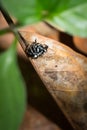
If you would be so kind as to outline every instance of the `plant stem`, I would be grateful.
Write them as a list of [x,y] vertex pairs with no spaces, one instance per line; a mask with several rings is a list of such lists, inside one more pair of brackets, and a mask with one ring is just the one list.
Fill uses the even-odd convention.
[[19,41],[23,49],[25,50],[25,49],[28,44],[27,42],[17,29],[16,30],[15,25],[12,19],[8,13],[2,5],[0,2],[0,10],[4,17],[10,28],[10,31],[12,31],[16,37],[18,41]]
[[5,28],[0,30],[0,35],[1,35],[11,32],[10,28]]

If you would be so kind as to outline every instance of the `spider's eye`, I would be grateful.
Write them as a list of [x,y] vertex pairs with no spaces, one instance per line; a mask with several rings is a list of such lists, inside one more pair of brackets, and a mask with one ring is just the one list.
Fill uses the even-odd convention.
[[47,51],[48,46],[47,45],[43,45],[39,43],[36,42],[36,39],[35,42],[34,42],[30,45],[26,47],[25,51],[28,57],[35,58],[33,59],[37,58]]

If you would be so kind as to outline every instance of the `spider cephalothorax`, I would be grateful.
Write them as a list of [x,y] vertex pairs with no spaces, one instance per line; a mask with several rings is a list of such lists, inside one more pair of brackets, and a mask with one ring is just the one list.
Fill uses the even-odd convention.
[[34,58],[35,59],[42,55],[43,53],[47,51],[48,46],[47,45],[43,45],[39,43],[37,43],[36,39],[35,42],[34,42],[30,45],[27,46],[25,50],[26,53],[28,57]]

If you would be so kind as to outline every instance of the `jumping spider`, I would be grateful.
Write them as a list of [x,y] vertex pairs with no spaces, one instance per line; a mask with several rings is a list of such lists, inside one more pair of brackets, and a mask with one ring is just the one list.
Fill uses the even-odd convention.
[[47,51],[48,47],[47,45],[43,45],[39,43],[38,44],[36,38],[35,40],[31,45],[27,45],[25,51],[25,52],[27,55],[27,56],[32,58],[35,59],[37,58]]

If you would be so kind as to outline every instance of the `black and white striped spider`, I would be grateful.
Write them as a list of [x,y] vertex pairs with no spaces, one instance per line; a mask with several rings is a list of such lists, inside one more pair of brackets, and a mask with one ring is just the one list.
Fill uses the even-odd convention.
[[39,43],[37,43],[36,39],[35,42],[34,42],[30,45],[27,46],[25,50],[25,52],[27,55],[27,56],[32,58],[35,59],[37,58],[47,51],[48,46],[47,45],[43,45]]

